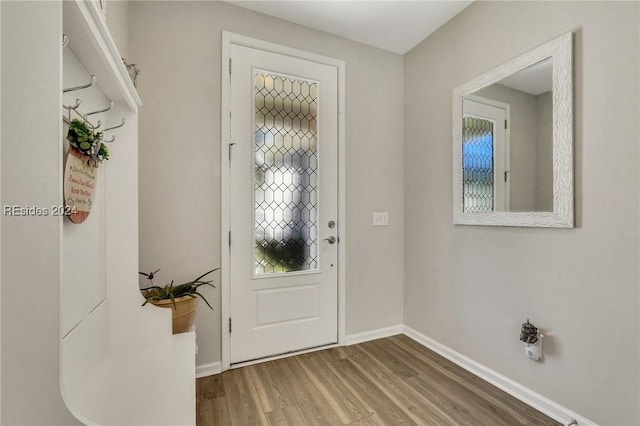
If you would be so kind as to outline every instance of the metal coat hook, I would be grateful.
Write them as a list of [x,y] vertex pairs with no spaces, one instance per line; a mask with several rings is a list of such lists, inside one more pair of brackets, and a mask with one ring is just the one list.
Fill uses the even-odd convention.
[[88,113],[84,115],[85,120],[86,120],[88,116],[105,112],[109,111],[112,107],[114,103],[113,101],[109,101],[109,106],[104,109],[99,110],[91,112]]
[[68,36],[65,35],[67,34],[63,34],[63,39],[62,46],[63,48],[67,46],[69,42],[69,40]]
[[103,133],[104,132],[115,129],[122,127],[125,125],[125,119],[123,118],[121,123],[122,124],[111,127],[103,129]]
[[[99,128],[102,124],[102,122],[98,121],[96,125],[93,124],[87,120],[84,120],[87,125],[93,130],[95,130]],[[63,121],[68,124],[71,124],[72,120],[70,114],[69,117],[63,116]],[[79,115],[73,108],[69,108],[69,109],[74,111],[75,112]]]
[[88,88],[92,86],[96,83],[97,79],[95,75],[91,75],[91,81],[87,84],[79,86],[71,87],[72,88],[63,89],[63,93],[65,93],[83,89]]
[[75,105],[73,106],[69,106],[63,105],[63,108],[70,110],[75,110],[80,106],[81,102],[80,98],[75,100]]
[[88,120],[86,115],[83,115],[79,112],[77,110],[81,104],[81,100],[76,98],[74,106],[63,105],[63,107],[69,111],[69,117],[63,117],[63,119],[67,124],[71,124],[71,110],[80,117],[94,130],[98,129],[102,124],[102,123],[99,119],[96,125],[93,124]]

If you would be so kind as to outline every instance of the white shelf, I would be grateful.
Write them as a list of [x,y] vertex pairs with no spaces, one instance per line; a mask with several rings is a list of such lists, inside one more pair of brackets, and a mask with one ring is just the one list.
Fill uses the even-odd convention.
[[74,0],[63,2],[64,31],[69,40],[68,48],[72,49],[89,73],[97,76],[97,84],[105,95],[111,100],[126,104],[130,110],[136,112],[142,102],[134,86],[122,61],[121,56],[110,33],[99,8],[95,2]]

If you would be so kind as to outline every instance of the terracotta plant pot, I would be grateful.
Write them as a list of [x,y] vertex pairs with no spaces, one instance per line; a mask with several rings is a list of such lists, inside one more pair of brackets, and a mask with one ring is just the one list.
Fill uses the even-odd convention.
[[184,296],[175,299],[175,309],[171,299],[164,300],[152,301],[150,302],[159,307],[168,308],[172,308],[172,326],[173,334],[177,334],[189,331],[194,319],[196,311],[196,299],[189,296]]

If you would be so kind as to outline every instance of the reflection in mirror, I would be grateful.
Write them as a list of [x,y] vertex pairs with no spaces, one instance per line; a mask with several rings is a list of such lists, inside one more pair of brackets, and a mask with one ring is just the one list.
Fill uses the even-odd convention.
[[463,159],[463,209],[465,213],[490,213],[496,211],[553,211],[552,128],[552,58],[548,58],[519,71],[489,86],[482,88],[463,98],[462,151]]
[[482,74],[453,90],[452,104],[453,130],[453,210],[455,224],[546,227],[573,227],[573,153],[572,80],[572,34],[568,33]]

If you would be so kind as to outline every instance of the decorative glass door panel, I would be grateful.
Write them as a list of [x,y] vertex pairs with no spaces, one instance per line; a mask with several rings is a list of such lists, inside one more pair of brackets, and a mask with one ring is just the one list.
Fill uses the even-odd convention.
[[494,211],[494,126],[493,122],[485,119],[466,115],[463,119],[462,131],[463,135],[462,157],[463,165],[463,212],[468,213],[488,213]]
[[462,204],[464,213],[489,213],[499,211],[507,211],[509,206],[508,161],[508,141],[506,127],[507,106],[503,107],[487,104],[483,98],[475,97],[472,99],[465,98],[463,102],[462,135]]
[[254,272],[256,276],[268,274],[298,271],[315,270],[319,268],[318,237],[318,82],[257,70],[255,74],[254,94],[255,122],[254,141],[255,145],[254,174],[254,231],[255,235]]

